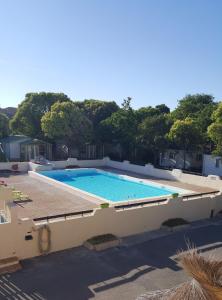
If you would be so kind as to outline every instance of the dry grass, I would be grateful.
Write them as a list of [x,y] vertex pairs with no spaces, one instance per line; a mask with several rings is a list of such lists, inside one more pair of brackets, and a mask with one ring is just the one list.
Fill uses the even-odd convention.
[[222,300],[222,261],[218,261],[211,257],[207,257],[207,258],[200,254],[198,254],[196,249],[191,249],[186,253],[180,255],[181,263],[184,269],[192,279],[191,281],[185,284],[178,288],[173,296],[168,299],[172,300],[181,299],[211,300]]
[[206,257],[198,253],[196,249],[190,249],[185,253],[180,254],[180,261],[183,268],[191,278],[191,280],[175,288],[167,290],[151,292],[138,298],[138,300],[152,299],[153,300],[222,300],[222,261],[217,260],[212,257]]

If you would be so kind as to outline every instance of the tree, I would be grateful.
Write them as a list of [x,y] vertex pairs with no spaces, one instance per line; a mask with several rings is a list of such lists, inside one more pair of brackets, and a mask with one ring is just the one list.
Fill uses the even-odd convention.
[[101,122],[103,120],[109,117],[112,113],[116,112],[119,108],[119,106],[113,101],[104,101],[91,99],[87,100],[87,99],[81,102],[74,102],[82,111],[87,117],[95,126]]
[[5,137],[9,135],[9,120],[7,116],[5,114],[1,113],[0,114],[0,138],[1,138]]
[[137,120],[135,112],[131,107],[131,98],[129,97],[122,102],[122,108],[115,112],[108,118],[102,121],[101,124],[100,131],[103,132],[103,135],[101,134],[103,141],[110,142],[119,143],[122,147],[124,152],[124,156],[127,158],[134,149],[136,142],[137,124]]
[[112,115],[112,113],[113,113],[119,110],[119,106],[113,101],[112,102],[89,99],[90,100],[85,100],[81,102],[74,102],[80,109],[84,114],[92,123],[94,131],[94,141],[100,142],[102,138],[101,133],[100,122],[106,119]]
[[179,120],[175,121],[170,130],[168,137],[171,142],[176,143],[178,147],[182,148],[183,151],[184,149],[184,168],[185,170],[186,156],[186,152],[189,150],[195,150],[202,145],[203,141],[203,137],[196,123],[193,119],[189,118],[184,119],[186,120]]
[[158,105],[154,108],[157,110],[162,114],[169,114],[170,112],[170,111],[169,107],[164,104],[159,104],[161,105]]
[[71,150],[74,146],[79,147],[85,143],[90,141],[92,134],[92,124],[86,116],[85,117],[78,107],[72,102],[56,102],[51,106],[51,110],[45,113],[41,120],[41,126],[43,131],[46,136],[52,139],[60,139],[64,141],[69,150],[69,155]]
[[160,104],[162,105],[158,105],[155,107],[151,107],[151,106],[139,108],[139,109],[135,111],[137,118],[139,124],[141,122],[148,117],[151,117],[160,115],[164,114],[168,114],[170,113],[170,109],[164,104]]
[[213,105],[213,107],[216,103],[212,100],[214,100],[214,97],[210,95],[204,94],[196,94],[192,95],[188,95],[181,99],[177,107],[172,113],[174,120],[178,120],[176,119],[183,120],[189,118],[196,119],[202,111],[203,110],[207,107]]
[[222,156],[222,102],[220,102],[217,109],[213,112],[212,116],[212,120],[214,121],[208,128],[208,135],[210,138],[214,143],[216,147],[216,149],[212,152],[216,155],[218,155]]
[[159,153],[163,151],[167,148],[168,144],[168,139],[167,141],[166,135],[169,131],[172,124],[172,123],[170,119],[167,115],[160,114],[162,115],[153,115],[155,116],[145,118],[139,126],[139,138],[142,145],[143,145],[153,153],[154,161],[155,165],[158,161],[159,155]]
[[56,102],[60,102],[71,101],[65,94],[61,93],[50,93],[42,92],[40,93],[29,93],[25,95],[25,98],[19,106],[16,113],[10,122],[10,126],[13,133],[18,134],[23,134],[32,137],[38,137],[42,138],[43,134],[41,130],[41,119],[44,114],[49,111],[52,105]]

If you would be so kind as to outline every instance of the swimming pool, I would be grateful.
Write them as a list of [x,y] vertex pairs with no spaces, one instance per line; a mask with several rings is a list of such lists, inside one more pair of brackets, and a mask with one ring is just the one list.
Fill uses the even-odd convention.
[[81,169],[69,170],[61,170],[45,171],[39,172],[39,174],[60,182],[69,186],[87,193],[112,202],[118,202],[136,200],[162,196],[168,196],[177,193],[181,194],[187,192],[184,190],[175,188],[141,180],[137,178],[129,177],[124,175],[120,175],[96,169]]

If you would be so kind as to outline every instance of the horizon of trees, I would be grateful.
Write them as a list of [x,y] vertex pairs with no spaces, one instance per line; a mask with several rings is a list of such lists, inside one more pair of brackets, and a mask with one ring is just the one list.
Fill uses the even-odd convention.
[[118,106],[115,101],[104,101],[92,99],[87,99],[83,101],[73,101],[66,95],[62,93],[50,93],[43,92],[39,93],[29,93],[25,95],[25,99],[20,103],[14,115],[9,119],[4,113],[0,113],[0,138],[13,134],[23,134],[34,138],[45,139],[53,143],[61,142],[68,148],[69,155],[74,147],[81,147],[87,143],[96,144],[102,144],[119,145],[121,149],[121,159],[128,159],[132,161],[144,161],[158,164],[159,154],[169,148],[184,150],[184,163],[186,152],[189,151],[212,152],[213,154],[222,156],[222,102],[215,102],[213,95],[201,94],[187,95],[178,101],[177,107],[172,111],[164,104],[156,105],[155,107],[149,106],[133,109],[131,104],[133,100],[129,97],[124,99],[122,105]]

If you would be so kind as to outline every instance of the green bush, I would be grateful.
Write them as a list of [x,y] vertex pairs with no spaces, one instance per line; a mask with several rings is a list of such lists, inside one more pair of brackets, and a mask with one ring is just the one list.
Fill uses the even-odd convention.
[[87,240],[87,242],[88,242],[93,245],[101,244],[102,243],[112,241],[117,239],[116,236],[115,236],[112,234],[103,234],[105,235],[101,235],[93,237]]
[[175,218],[173,219],[169,219],[163,222],[162,224],[163,226],[172,227],[183,225],[185,225],[189,224],[189,222],[181,218]]
[[173,193],[172,196],[172,198],[176,198],[180,195],[177,193]]
[[101,206],[99,207],[104,208],[108,208],[109,207],[109,203],[103,203],[99,205]]

